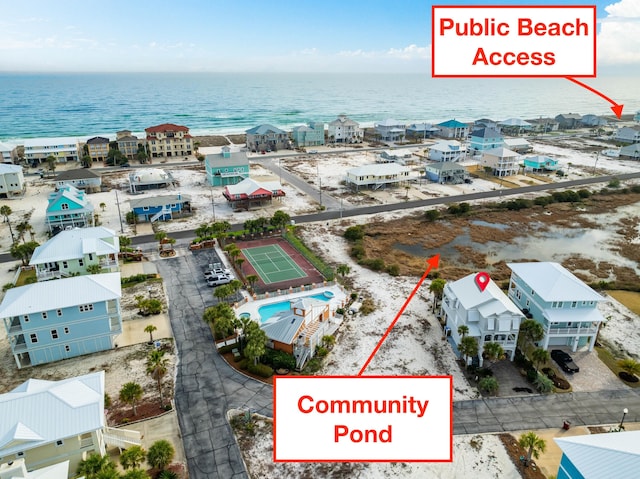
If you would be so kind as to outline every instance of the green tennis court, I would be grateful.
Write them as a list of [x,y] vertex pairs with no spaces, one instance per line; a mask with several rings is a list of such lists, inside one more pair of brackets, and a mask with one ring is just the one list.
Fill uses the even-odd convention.
[[242,253],[251,264],[265,284],[268,284],[291,280],[308,276],[284,250],[277,244],[242,249]]

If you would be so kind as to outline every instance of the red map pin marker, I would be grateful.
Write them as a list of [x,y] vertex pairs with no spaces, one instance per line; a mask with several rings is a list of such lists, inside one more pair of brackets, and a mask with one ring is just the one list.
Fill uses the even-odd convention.
[[481,292],[485,292],[484,291],[489,283],[490,279],[490,277],[488,273],[484,272],[480,272],[476,274],[475,278],[475,282]]

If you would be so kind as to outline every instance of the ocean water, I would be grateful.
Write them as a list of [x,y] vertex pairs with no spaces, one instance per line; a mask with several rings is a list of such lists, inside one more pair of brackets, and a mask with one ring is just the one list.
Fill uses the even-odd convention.
[[[85,137],[99,135],[114,137],[117,130],[126,129],[139,133],[149,126],[167,122],[187,125],[195,135],[240,132],[266,122],[285,129],[310,121],[331,121],[344,112],[364,126],[389,118],[411,122],[441,122],[453,118],[464,121],[486,118],[500,120],[512,117],[535,118],[570,112],[585,114],[610,114],[609,102],[564,79],[435,79],[419,74],[288,74],[280,73],[96,74],[1,74],[0,78],[0,140],[18,143],[20,139],[36,137],[72,136]],[[609,77],[583,81],[626,107],[624,113],[632,113],[640,109],[640,91],[637,87],[637,78]]]

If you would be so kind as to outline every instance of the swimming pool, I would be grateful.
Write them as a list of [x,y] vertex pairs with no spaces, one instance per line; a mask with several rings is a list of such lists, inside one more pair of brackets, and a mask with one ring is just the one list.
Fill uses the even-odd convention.
[[[286,300],[280,302],[269,304],[258,308],[258,313],[260,317],[260,321],[264,322],[274,315],[280,312],[287,311],[290,309],[290,300]],[[331,300],[334,295],[330,290],[325,292],[309,296],[305,296],[298,298],[294,298],[294,300],[297,299],[309,298],[324,301],[326,302]]]

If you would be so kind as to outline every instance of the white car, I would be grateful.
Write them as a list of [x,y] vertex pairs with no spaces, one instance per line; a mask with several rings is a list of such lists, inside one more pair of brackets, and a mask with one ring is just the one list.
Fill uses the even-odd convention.
[[222,285],[230,283],[231,279],[228,276],[224,275],[214,275],[207,277],[207,284],[209,287],[213,287]]

